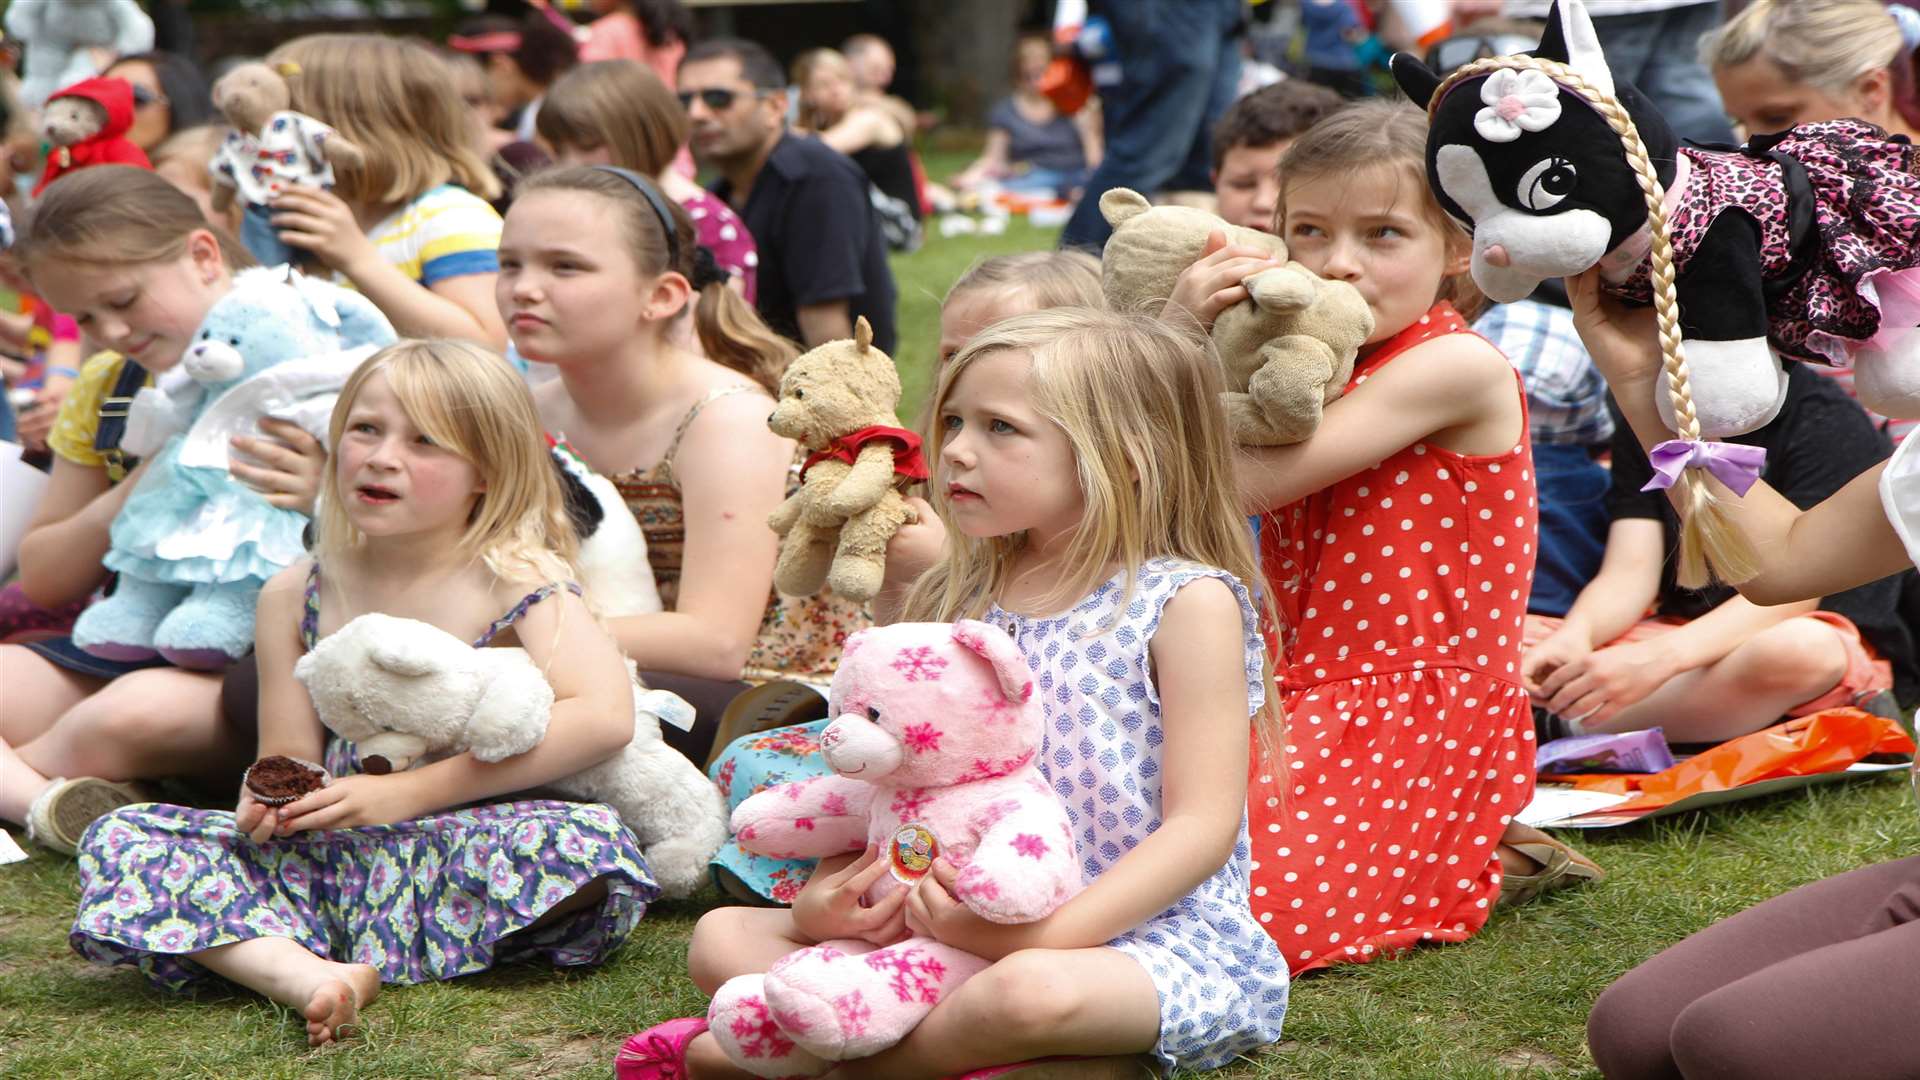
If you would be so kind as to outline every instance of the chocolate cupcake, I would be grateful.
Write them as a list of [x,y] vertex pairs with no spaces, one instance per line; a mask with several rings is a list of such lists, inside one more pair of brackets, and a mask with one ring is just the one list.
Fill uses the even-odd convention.
[[256,761],[246,772],[244,782],[256,801],[267,806],[282,806],[324,786],[327,776],[325,770],[308,762],[276,754]]

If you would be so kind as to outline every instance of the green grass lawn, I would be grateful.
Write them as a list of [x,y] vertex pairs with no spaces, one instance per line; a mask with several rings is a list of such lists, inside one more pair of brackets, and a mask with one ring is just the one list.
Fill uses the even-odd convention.
[[[1484,933],[1465,945],[1419,950],[1408,958],[1311,977],[1295,987],[1283,1044],[1218,1075],[1230,1077],[1368,1078],[1590,1077],[1597,1075],[1584,1049],[1583,1020],[1593,999],[1616,976],[1669,943],[1768,896],[1839,871],[1920,851],[1920,819],[1902,772],[1895,783],[1882,779],[1779,796],[1602,834],[1568,834],[1610,872],[1607,882],[1495,915]],[[625,1034],[666,1018],[701,1012],[706,1002],[684,977],[684,950],[693,923],[719,896],[656,907],[608,967],[569,975],[532,967],[502,970],[445,984],[389,989],[367,1014],[362,1038],[341,1047],[310,1053],[297,1017],[246,993],[218,991],[184,999],[151,991],[135,971],[86,965],[65,944],[77,897],[73,863],[36,850],[30,862],[0,868],[0,1076],[25,1078],[284,1077],[604,1077]],[[953,279],[976,257],[1049,245],[1053,234],[1017,224],[1001,237],[940,240],[895,263],[901,298],[901,356],[909,417],[918,409],[935,347],[939,298]]]

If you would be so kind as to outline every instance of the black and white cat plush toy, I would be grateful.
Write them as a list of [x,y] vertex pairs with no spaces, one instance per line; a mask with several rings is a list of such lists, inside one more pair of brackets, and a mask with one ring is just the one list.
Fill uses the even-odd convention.
[[[1913,145],[1860,120],[1810,123],[1733,148],[1682,147],[1647,98],[1610,74],[1582,0],[1557,0],[1535,53],[1476,61],[1442,79],[1411,55],[1395,55],[1391,68],[1399,85],[1430,114],[1428,177],[1443,207],[1473,230],[1472,276],[1494,301],[1520,300],[1545,278],[1574,275],[1599,264],[1609,291],[1628,302],[1651,303],[1659,283],[1650,279],[1652,202],[1664,209],[1687,377],[1702,439],[1753,431],[1773,419],[1786,395],[1781,357],[1856,368],[1856,392],[1867,407],[1898,418],[1920,413],[1920,257],[1920,156]],[[1663,392],[1659,402],[1667,423],[1677,429],[1673,405]]]

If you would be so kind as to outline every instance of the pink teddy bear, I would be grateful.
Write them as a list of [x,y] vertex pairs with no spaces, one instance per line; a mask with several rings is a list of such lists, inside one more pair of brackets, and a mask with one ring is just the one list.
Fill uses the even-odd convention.
[[[870,905],[918,881],[940,857],[958,869],[955,897],[985,919],[1008,924],[1043,919],[1082,888],[1069,818],[1035,762],[1043,740],[1042,715],[1026,665],[1006,633],[984,622],[896,624],[862,631],[848,639],[831,688],[833,722],[822,735],[823,754],[835,774],[768,789],[741,803],[731,820],[742,847],[772,857],[819,857],[861,851],[872,842],[891,866],[862,898]],[[720,988],[710,1005],[709,1027],[732,1062],[761,1077],[815,1076],[827,1072],[836,1061],[870,1056],[899,1042],[939,1002],[990,962],[927,937],[913,936],[879,949],[859,940],[828,941],[787,955],[764,974],[735,977]]]

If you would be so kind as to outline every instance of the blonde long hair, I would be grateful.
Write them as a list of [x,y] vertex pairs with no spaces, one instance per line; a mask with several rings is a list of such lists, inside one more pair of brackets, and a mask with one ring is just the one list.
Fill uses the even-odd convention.
[[[1087,511],[1071,542],[1074,554],[1046,602],[1059,608],[1091,593],[1121,565],[1129,598],[1135,573],[1148,559],[1173,556],[1226,570],[1252,591],[1260,585],[1260,570],[1234,480],[1234,448],[1219,397],[1225,385],[1217,362],[1204,340],[1150,316],[1084,307],[1059,307],[1008,318],[979,333],[943,368],[935,395],[933,415],[940,416],[957,380],[977,359],[1007,350],[1031,357],[1028,387],[1033,408],[1067,434]],[[975,539],[949,529],[944,559],[915,582],[903,606],[904,620],[946,621],[980,617],[1009,583],[1025,534]],[[1272,746],[1279,722],[1279,705],[1270,680],[1260,728],[1263,746]],[[947,439],[944,425],[934,424],[928,455],[937,461]],[[949,511],[945,493],[936,483],[932,501],[945,517]]]
[[1100,261],[1090,253],[1076,249],[1032,251],[982,257],[973,262],[950,286],[942,302],[943,307],[961,293],[992,288],[1017,292],[1036,309],[1070,306],[1102,307],[1105,303],[1102,290]]
[[1739,14],[1701,37],[1698,45],[1700,62],[1710,70],[1733,67],[1763,56],[1776,65],[1789,81],[1812,86],[1831,95],[1847,93],[1858,79],[1883,67],[1894,70],[1894,99],[1901,112],[1911,117],[1914,109],[1911,65],[1894,63],[1907,52],[1899,24],[1881,0],[1755,0]]
[[[578,538],[564,510],[563,495],[527,385],[500,355],[470,343],[448,340],[405,340],[375,353],[351,373],[329,420],[329,445],[340,446],[353,403],[367,380],[382,373],[412,424],[437,444],[472,464],[484,486],[457,547],[460,553],[480,560],[501,580],[571,581]],[[365,542],[348,517],[337,468],[329,464],[318,514],[316,556],[321,561]]]
[[443,184],[454,183],[484,199],[496,198],[500,190],[497,178],[473,146],[470,117],[456,91],[453,71],[428,46],[376,34],[318,34],[299,37],[274,49],[265,60],[288,81],[292,109],[330,125],[365,151],[366,162],[358,168],[336,164],[336,191],[346,202],[376,206],[403,204]]

